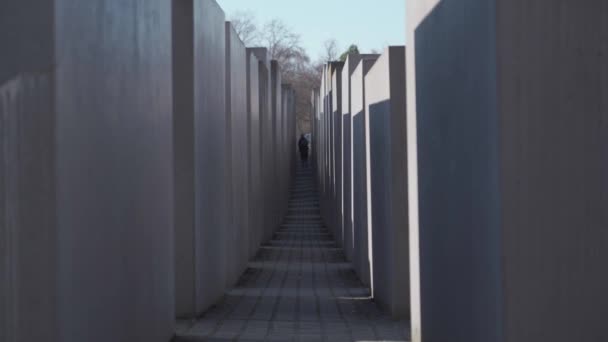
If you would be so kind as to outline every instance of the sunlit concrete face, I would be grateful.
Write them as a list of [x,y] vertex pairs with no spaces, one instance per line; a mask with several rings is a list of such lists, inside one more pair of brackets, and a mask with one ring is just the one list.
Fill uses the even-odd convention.
[[352,149],[352,176],[353,186],[352,190],[353,208],[353,237],[354,241],[353,252],[353,264],[357,274],[364,284],[371,286],[370,271],[370,265],[368,229],[368,223],[370,210],[369,191],[369,166],[368,162],[369,146],[369,133],[366,122],[365,85],[364,79],[377,58],[377,57],[361,60],[358,64],[350,78],[351,93]]
[[331,75],[332,91],[332,98],[331,115],[333,135],[332,141],[333,157],[333,163],[334,167],[333,176],[335,186],[332,195],[334,206],[334,218],[332,226],[335,235],[340,246],[344,245],[344,229],[343,198],[343,162],[342,155],[343,151],[342,106],[342,78],[341,74],[345,63],[333,62],[333,70]]
[[343,219],[343,231],[344,241],[343,246],[347,260],[352,261],[355,246],[355,242],[353,228],[353,197],[352,193],[353,183],[353,138],[352,117],[351,76],[362,59],[369,59],[374,60],[379,56],[367,54],[366,55],[356,54],[350,54],[347,58],[341,73],[341,78],[342,94],[341,98],[342,128],[342,179],[343,187],[342,195]]
[[371,224],[370,228],[373,288],[374,299],[395,317],[409,317],[410,309],[409,304],[408,229],[407,177],[406,130],[405,71],[405,47],[388,47],[378,59],[365,77],[365,96],[366,112],[369,134],[369,158],[371,214]]
[[91,1],[86,3],[57,0],[41,4],[30,1],[14,2],[3,7],[0,23],[0,44],[14,47],[3,51],[0,64],[0,152],[2,184],[8,185],[0,200],[2,223],[0,230],[1,265],[0,270],[0,340],[5,341],[121,341],[137,336],[146,341],[167,341],[173,334],[174,308],[172,227],[173,223],[171,47],[171,4],[163,1]]
[[[415,102],[416,112],[407,123],[417,122],[418,173],[414,174],[419,186],[419,225],[413,228],[419,237],[419,290],[413,292],[413,340],[434,342],[447,340],[522,342],[535,341],[602,341],[608,339],[608,332],[599,317],[607,316],[605,289],[608,285],[605,269],[608,218],[607,207],[607,134],[606,84],[608,69],[605,57],[608,9],[603,3],[591,1],[538,4],[521,1],[433,1],[408,1],[408,40],[414,49],[415,62],[408,59],[408,72],[416,71],[409,83],[417,85],[407,100]],[[442,284],[450,284],[449,292]]]

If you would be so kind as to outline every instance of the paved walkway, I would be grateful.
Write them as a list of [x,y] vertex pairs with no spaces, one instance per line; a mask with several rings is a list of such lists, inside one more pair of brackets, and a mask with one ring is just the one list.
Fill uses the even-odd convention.
[[370,291],[359,281],[350,264],[346,262],[343,254],[321,222],[318,204],[318,198],[311,169],[300,168],[293,188],[287,217],[272,241],[262,247],[237,286],[228,292],[223,301],[195,322],[179,322],[177,342],[214,341],[410,341],[406,337],[406,323],[392,320],[378,309],[370,298]]

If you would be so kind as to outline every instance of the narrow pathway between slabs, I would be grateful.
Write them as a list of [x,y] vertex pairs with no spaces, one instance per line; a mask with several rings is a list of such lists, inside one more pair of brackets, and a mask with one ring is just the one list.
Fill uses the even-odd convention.
[[216,341],[409,341],[406,322],[393,320],[378,309],[370,297],[370,290],[359,281],[350,263],[346,261],[343,253],[321,221],[318,199],[312,168],[302,164],[298,169],[289,205],[289,211],[280,229],[269,243],[262,247],[235,288],[228,291],[223,301],[206,313],[195,322],[179,322],[176,342]]

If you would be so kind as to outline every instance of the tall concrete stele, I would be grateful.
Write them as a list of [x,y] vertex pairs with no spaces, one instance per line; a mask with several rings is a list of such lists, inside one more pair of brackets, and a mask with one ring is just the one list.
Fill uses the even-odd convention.
[[407,30],[408,128],[410,201],[413,341],[532,342],[608,341],[608,331],[605,321],[608,313],[608,153],[608,2],[592,0],[566,1],[487,0],[411,0],[406,2],[409,26]]
[[[285,216],[296,156],[289,147],[295,139],[295,96],[291,87],[282,87],[280,67],[263,48],[246,49],[215,0],[129,0],[50,1],[6,0],[0,9],[0,88],[0,342],[92,342],[125,341],[170,342],[175,332],[176,318],[195,318],[220,301],[228,288],[235,284],[253,253],[279,229],[278,218]],[[280,179],[268,177],[275,169]]]
[[128,340],[135,337],[141,341],[169,341],[174,334],[173,227],[172,37],[171,2],[162,0],[101,0],[81,1],[53,0],[37,2],[10,0],[0,4],[0,200],[0,341],[100,342]]
[[[319,152],[316,165],[321,191],[323,217],[337,241],[343,243],[358,275],[365,284],[372,286],[374,299],[391,315],[396,318],[408,317],[410,312],[408,269],[400,266],[408,265],[407,179],[399,176],[406,174],[407,167],[405,113],[405,47],[389,47],[381,57],[374,55],[350,55],[345,62],[330,62],[324,67],[321,85],[320,99],[311,103],[315,116],[315,145]],[[315,104],[323,103],[322,107]]]
[[406,135],[405,70],[405,48],[401,46],[392,46],[385,49],[382,55],[378,58],[365,77],[365,99],[366,121],[369,137],[368,153],[369,173],[368,184],[371,215],[368,227],[371,250],[370,254],[373,297],[378,304],[394,317],[408,317],[410,313],[409,293],[408,246],[408,221],[407,180],[404,176],[407,172]]

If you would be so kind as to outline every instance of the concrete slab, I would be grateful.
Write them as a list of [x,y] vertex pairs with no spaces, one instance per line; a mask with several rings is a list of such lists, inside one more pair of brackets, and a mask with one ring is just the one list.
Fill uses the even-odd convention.
[[352,166],[352,155],[353,151],[352,144],[352,118],[351,95],[351,77],[355,69],[358,65],[361,59],[377,59],[378,55],[373,55],[349,54],[346,60],[341,74],[342,82],[342,130],[343,132],[342,145],[343,192],[343,221],[344,241],[343,246],[347,260],[352,261],[355,243],[353,229],[353,202],[352,189],[353,185]]
[[262,172],[262,149],[261,92],[260,90],[261,82],[260,74],[261,70],[261,63],[252,49],[247,49],[247,105],[248,121],[247,125],[248,129],[248,155],[249,173],[248,177],[249,191],[249,220],[250,222],[249,259],[254,257],[263,241],[263,216],[264,210]]
[[409,275],[407,178],[403,176],[407,173],[405,77],[405,47],[388,47],[378,59],[365,77],[365,90],[366,113],[369,132],[369,154],[371,201],[372,288],[374,299],[394,317],[408,317],[410,312],[409,289]]
[[410,144],[418,155],[409,179],[418,186],[415,223],[411,227],[416,249],[412,249],[413,263],[413,340],[434,342],[447,340],[524,342],[537,341],[602,341],[608,339],[608,333],[602,320],[608,313],[605,289],[608,285],[604,264],[608,257],[607,212],[607,133],[606,86],[608,78],[606,51],[608,8],[604,3],[592,1],[576,2],[533,3],[522,1],[408,1],[408,40],[413,48],[408,59],[408,83],[417,85],[408,89],[409,125],[416,124],[418,134]]
[[271,92],[271,68],[270,64],[271,60],[268,52],[266,48],[252,48],[251,50],[259,60],[260,104],[261,135],[262,161],[261,169],[262,171],[262,188],[264,195],[263,227],[264,225],[263,241],[267,241],[271,239],[274,231],[274,222],[272,208],[272,189],[274,185],[274,180],[272,176],[272,148],[273,144],[272,137]]
[[364,79],[378,57],[360,60],[350,78],[351,95],[352,159],[352,170],[353,228],[353,237],[354,243],[352,260],[357,274],[364,284],[371,286],[370,264],[369,245],[370,241],[368,232],[370,215],[369,166],[369,133],[366,117],[365,86]]
[[248,138],[247,87],[247,54],[245,46],[230,22],[225,22],[226,36],[226,132],[227,144],[231,151],[227,169],[231,176],[226,183],[230,195],[232,224],[227,227],[229,234],[224,251],[228,265],[229,275],[227,279],[227,287],[233,286],[237,282],[239,277],[246,267],[249,257],[249,206],[248,196],[243,196],[248,190]]
[[[178,317],[192,317],[204,311],[222,296],[226,280],[226,259],[222,244],[212,241],[225,241],[225,231],[217,228],[225,226],[228,219],[226,190],[221,185],[229,181],[224,172],[228,153],[224,140],[226,135],[222,129],[226,125],[225,108],[225,24],[223,11],[213,0],[173,1],[174,93],[176,97],[174,121],[175,177],[176,190],[175,197],[177,210],[175,231],[176,267],[176,309]],[[223,163],[208,163],[209,159]],[[211,150],[209,146],[219,146]]]
[[42,4],[29,1],[12,2],[3,6],[0,17],[0,44],[12,47],[3,51],[0,63],[0,159],[2,193],[0,203],[2,222],[0,226],[0,341],[121,341],[135,336],[148,341],[168,341],[174,332],[173,263],[173,225],[171,45],[171,4],[163,1],[93,1],[86,3],[57,0]]
[[344,65],[342,62],[334,62],[331,78],[332,86],[332,106],[331,117],[333,128],[333,138],[332,142],[334,171],[333,175],[335,186],[333,194],[334,204],[334,217],[333,228],[335,232],[336,239],[341,247],[344,243],[344,224],[343,201],[343,161],[342,157],[343,149],[343,143],[342,139],[343,135],[342,122],[342,79],[341,75]]

